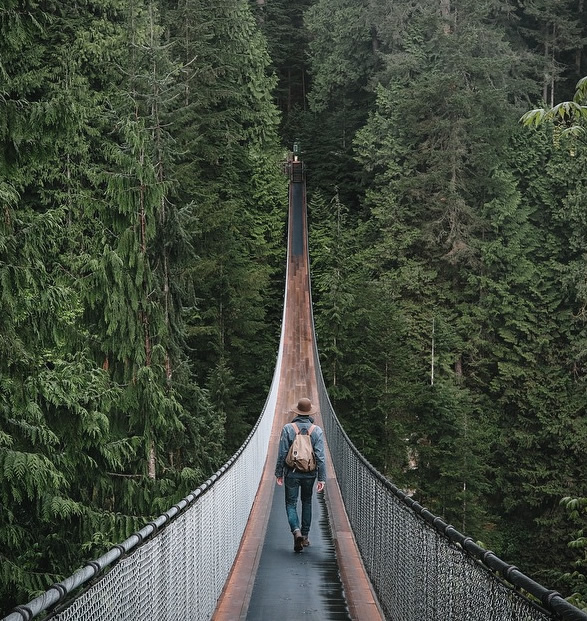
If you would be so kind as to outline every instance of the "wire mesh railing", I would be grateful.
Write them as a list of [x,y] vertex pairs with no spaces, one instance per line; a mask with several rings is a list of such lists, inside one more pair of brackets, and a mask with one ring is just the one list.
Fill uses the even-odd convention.
[[96,560],[90,562],[72,575],[25,605],[18,606],[1,621],[28,621],[49,610],[51,619],[62,621],[117,621],[174,621],[188,618],[195,621],[206,621],[211,618],[236,556],[263,471],[274,416],[282,354],[280,348],[271,389],[261,416],[242,447],[228,462],[207,481],[168,511]]
[[479,545],[428,511],[379,473],[358,451],[340,425],[328,397],[323,381],[319,380],[320,405],[327,443],[353,533],[367,572],[386,618],[396,621],[538,621],[557,619],[568,621],[587,621],[587,615],[566,601],[558,592],[547,589]]

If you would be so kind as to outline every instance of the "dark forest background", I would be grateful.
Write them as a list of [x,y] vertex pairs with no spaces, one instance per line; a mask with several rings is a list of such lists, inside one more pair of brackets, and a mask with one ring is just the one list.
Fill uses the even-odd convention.
[[[322,369],[335,410],[355,444],[378,469],[430,509],[526,573],[583,605],[587,597],[587,460],[587,155],[585,98],[587,11],[581,0],[62,0],[4,0],[0,13],[0,600],[6,610],[29,599],[121,540],[195,489],[240,446],[262,409],[275,364],[283,298],[287,195],[281,164],[294,140],[300,140],[307,166],[313,295]],[[530,109],[537,109],[528,128],[519,119]]]

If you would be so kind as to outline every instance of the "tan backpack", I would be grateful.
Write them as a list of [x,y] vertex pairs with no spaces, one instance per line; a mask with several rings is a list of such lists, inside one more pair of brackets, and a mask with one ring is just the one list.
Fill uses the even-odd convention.
[[292,422],[291,424],[296,434],[285,459],[286,464],[291,468],[300,472],[313,472],[316,468],[316,460],[312,445],[311,435],[317,425],[312,424],[308,429],[304,428],[300,430],[296,423]]

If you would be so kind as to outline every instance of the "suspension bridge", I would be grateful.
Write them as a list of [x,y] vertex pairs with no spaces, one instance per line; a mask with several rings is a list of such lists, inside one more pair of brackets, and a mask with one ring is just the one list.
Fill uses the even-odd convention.
[[[289,182],[288,243],[286,282],[280,344],[273,379],[265,405],[253,430],[237,453],[212,477],[161,516],[32,601],[16,607],[3,621],[28,621],[34,618],[94,621],[232,620],[271,621],[327,620],[458,621],[587,621],[587,614],[574,607],[557,592],[543,586],[425,509],[375,470],[357,450],[340,425],[328,397],[320,369],[312,312],[304,166],[295,147],[286,164]],[[285,513],[283,488],[275,486],[274,470],[281,427],[290,420],[289,409],[303,396],[321,406],[316,422],[324,428],[326,440],[327,476],[325,493],[315,496],[310,547],[295,555]]]

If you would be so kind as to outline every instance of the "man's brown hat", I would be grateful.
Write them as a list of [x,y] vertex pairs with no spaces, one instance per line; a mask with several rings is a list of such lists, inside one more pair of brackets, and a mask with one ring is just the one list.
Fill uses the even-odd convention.
[[318,408],[313,406],[311,401],[307,398],[301,398],[298,402],[296,407],[292,408],[291,413],[296,415],[307,416],[317,413]]

